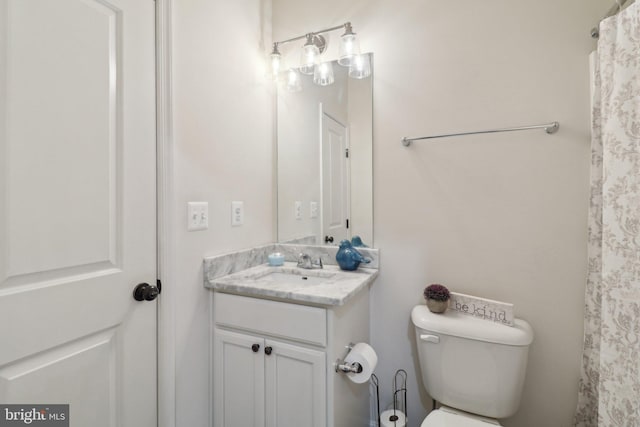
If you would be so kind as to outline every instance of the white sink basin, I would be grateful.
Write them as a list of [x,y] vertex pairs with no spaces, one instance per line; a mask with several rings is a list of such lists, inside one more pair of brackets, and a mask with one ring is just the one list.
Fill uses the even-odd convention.
[[325,283],[325,282],[335,274],[319,270],[296,271],[292,272],[288,271],[277,271],[269,272],[259,279],[271,281],[275,283],[289,284],[306,285],[304,284],[313,285]]

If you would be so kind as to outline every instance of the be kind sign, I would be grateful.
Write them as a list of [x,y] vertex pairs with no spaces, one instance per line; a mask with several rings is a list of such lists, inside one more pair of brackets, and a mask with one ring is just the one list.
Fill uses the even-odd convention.
[[510,326],[514,326],[513,304],[506,303],[482,298],[454,292],[450,292],[450,296],[449,309],[457,311],[464,314],[470,315],[475,317],[500,323]]

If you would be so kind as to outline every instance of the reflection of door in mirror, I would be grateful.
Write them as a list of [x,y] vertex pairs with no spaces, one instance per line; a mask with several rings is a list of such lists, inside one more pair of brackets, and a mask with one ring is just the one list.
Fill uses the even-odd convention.
[[322,140],[322,164],[321,168],[322,178],[322,204],[321,208],[322,216],[322,229],[321,234],[325,243],[336,244],[342,240],[350,238],[348,226],[349,216],[349,168],[347,127],[323,110],[321,117]]

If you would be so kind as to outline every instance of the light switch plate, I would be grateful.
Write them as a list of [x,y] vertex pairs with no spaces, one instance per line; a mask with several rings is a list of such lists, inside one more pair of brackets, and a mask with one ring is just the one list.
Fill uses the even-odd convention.
[[238,226],[243,225],[244,221],[244,207],[242,201],[232,201],[231,208],[231,226]]
[[195,231],[204,230],[208,229],[208,202],[188,202],[188,206],[187,231]]
[[314,201],[310,202],[310,218],[317,218],[318,216],[318,202],[312,202]]

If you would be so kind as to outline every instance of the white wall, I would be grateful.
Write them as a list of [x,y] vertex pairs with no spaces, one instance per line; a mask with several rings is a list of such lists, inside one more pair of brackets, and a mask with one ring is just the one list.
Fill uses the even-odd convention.
[[[202,0],[173,1],[173,86],[174,166],[172,184],[174,188],[174,234],[171,239],[175,259],[172,266],[174,282],[169,284],[175,302],[176,392],[176,426],[203,427],[209,425],[209,409],[211,405],[208,380],[209,336],[208,291],[203,288],[202,265],[203,256],[233,251],[274,241],[274,189],[272,121],[272,97],[263,70],[264,52],[269,49],[269,40],[263,41],[263,32],[268,35],[270,30],[262,22],[269,22],[270,4],[269,0],[218,1]],[[186,232],[186,205],[188,201],[209,201],[209,230],[198,232]],[[244,201],[245,223],[240,227],[230,227],[232,199]]]
[[[430,404],[419,379],[413,330],[408,316],[413,305],[422,303],[422,288],[431,283],[441,283],[453,290],[514,303],[517,315],[531,322],[537,336],[531,349],[527,381],[520,411],[504,426],[569,426],[576,402],[583,323],[582,318],[586,252],[586,221],[588,198],[589,119],[588,52],[594,47],[588,31],[608,6],[598,0],[484,1],[384,0],[324,1],[321,7],[309,0],[273,0],[274,39],[282,39],[351,20],[361,39],[362,51],[374,51],[374,245],[382,249],[381,275],[372,288],[372,341],[380,356],[379,374],[384,394],[382,401],[388,404],[393,372],[400,367],[409,370],[409,406],[412,427],[419,425]],[[409,149],[400,144],[401,137],[540,123],[553,120],[561,121],[560,133],[549,137],[541,131],[460,138],[417,143]]]

